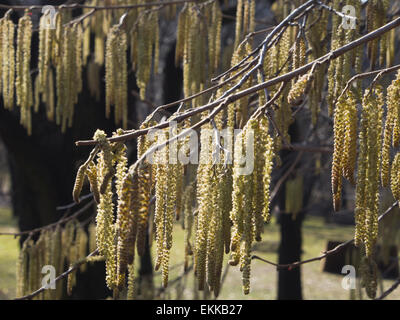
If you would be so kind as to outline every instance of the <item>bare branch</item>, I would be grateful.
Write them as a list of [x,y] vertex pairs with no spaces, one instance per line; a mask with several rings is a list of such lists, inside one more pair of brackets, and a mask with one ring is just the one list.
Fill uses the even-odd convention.
[[[334,248],[325,252],[321,255],[320,256],[309,259],[288,264],[278,264],[262,258],[256,255],[253,255],[252,258],[253,259],[259,260],[266,263],[274,266],[279,270],[286,269],[291,270],[303,264],[321,260],[330,255],[337,253],[346,247],[354,242],[354,239],[352,239],[340,244]],[[379,222],[380,221],[400,203],[396,201],[383,213],[379,216],[378,221]]]

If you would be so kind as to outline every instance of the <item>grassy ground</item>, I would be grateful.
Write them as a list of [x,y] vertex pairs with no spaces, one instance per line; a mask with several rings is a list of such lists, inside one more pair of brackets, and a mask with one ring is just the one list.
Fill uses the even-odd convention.
[[[11,236],[1,236],[0,239],[0,299],[4,299],[11,298],[15,297],[16,277],[15,269],[16,261],[18,253],[18,240]],[[0,232],[13,232],[17,231],[15,222],[12,218],[11,212],[9,209],[1,208],[0,206]]]
[[[247,299],[276,299],[277,273],[274,267],[254,259],[252,263],[251,292],[247,297],[243,295],[241,289],[241,274],[237,267],[228,267],[226,275],[220,295],[218,299],[232,299],[236,300]],[[343,276],[326,273],[321,271],[321,263],[317,261],[302,266],[303,299],[349,299],[349,291],[344,290],[341,286]],[[322,218],[308,217],[303,225],[303,260],[319,255],[321,251],[326,249],[327,240],[340,241],[351,239],[353,235],[353,227],[325,224]],[[195,295],[194,290],[194,279],[191,271],[179,281],[173,281],[183,274],[183,265],[177,262],[183,261],[183,233],[179,225],[175,225],[174,234],[174,243],[171,253],[170,285],[167,291],[157,290],[160,299],[200,299],[204,297],[203,293]],[[18,241],[11,236],[0,236],[0,299],[15,298],[15,264],[18,252]],[[271,261],[277,262],[277,250],[279,242],[279,227],[273,220],[265,229],[263,241],[254,247],[254,254]],[[15,230],[15,221],[12,220],[10,210],[0,208],[0,232],[7,232]],[[155,283],[156,288],[161,288],[161,274],[156,272]],[[400,289],[389,295],[389,299],[400,299]],[[384,280],[383,289],[389,288],[393,282]],[[211,294],[208,298],[212,298]]]

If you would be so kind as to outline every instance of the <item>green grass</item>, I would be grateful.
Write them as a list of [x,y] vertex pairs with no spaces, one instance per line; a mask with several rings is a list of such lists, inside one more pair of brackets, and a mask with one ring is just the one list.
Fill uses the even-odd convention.
[[[220,295],[217,299],[231,299],[235,300],[250,299],[276,299],[277,289],[277,273],[275,267],[253,259],[252,264],[251,291],[247,296],[242,295],[241,282],[241,274],[237,267],[228,267],[226,277]],[[174,226],[174,241],[170,259],[170,285],[166,291],[158,295],[158,299],[200,299],[204,298],[204,293],[195,293],[193,272],[189,272],[186,276],[182,277],[183,271],[183,255],[184,249],[183,244],[184,234],[179,224]],[[321,272],[321,261],[306,264],[301,267],[302,275],[303,299],[349,299],[349,292],[340,287],[344,276]],[[326,250],[327,240],[344,241],[353,238],[353,227],[330,224],[326,224],[322,218],[308,217],[305,221],[303,227],[303,252],[302,259],[308,259],[320,255],[322,250]],[[15,265],[18,252],[18,240],[10,236],[0,236],[0,299],[15,298]],[[274,220],[265,229],[262,242],[255,244],[253,253],[270,261],[277,262],[277,251],[279,243],[279,227]],[[14,221],[11,217],[10,209],[0,209],[0,232],[11,232],[16,230]],[[156,291],[160,293],[161,283],[161,273],[156,271],[155,278]],[[400,289],[390,295],[387,299],[400,299]],[[394,281],[384,280],[383,289],[389,288]],[[225,267],[230,256],[225,256]],[[180,276],[180,281],[173,280]],[[155,251],[155,245],[151,250]],[[214,298],[210,294],[208,298]]]
[[[235,300],[254,299],[276,299],[277,293],[277,272],[275,267],[258,260],[252,260],[251,293],[245,297],[242,293],[241,282],[241,274],[237,267],[228,267],[228,272],[218,299],[231,299]],[[350,299],[349,291],[343,289],[341,285],[344,276],[322,272],[321,261],[317,261],[305,264],[301,268],[303,292],[303,299]],[[345,241],[352,238],[354,231],[352,226],[344,226],[332,224],[326,224],[322,218],[314,217],[308,217],[305,221],[303,227],[303,260],[315,257],[321,254],[326,248],[328,241]],[[280,237],[278,225],[273,221],[265,229],[262,242],[256,243],[253,249],[253,253],[267,260],[277,263],[277,251]],[[203,298],[202,294],[195,295],[193,289],[194,281],[192,271],[179,282],[172,285],[160,298],[174,299],[178,298],[185,299]],[[171,252],[171,261],[182,261],[183,247],[183,233],[180,226],[175,226],[174,235],[174,245]],[[182,275],[183,265],[177,265],[170,273],[170,281]],[[400,289],[390,295],[387,299],[400,299]],[[156,287],[161,287],[161,277],[159,272],[155,278]],[[383,280],[383,288],[387,289],[392,285],[393,281]],[[229,261],[227,255],[225,261]]]
[[[16,261],[18,254],[18,239],[16,239],[12,236],[6,236],[2,235],[4,236],[0,236],[0,299],[7,299],[15,297],[16,277]],[[15,226],[16,224],[12,217],[11,210],[4,208],[0,208],[0,232],[13,232],[17,231]]]

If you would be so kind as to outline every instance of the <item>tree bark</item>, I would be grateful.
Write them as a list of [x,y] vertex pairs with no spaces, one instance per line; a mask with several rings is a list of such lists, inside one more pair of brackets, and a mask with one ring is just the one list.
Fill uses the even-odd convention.
[[[278,221],[280,228],[281,239],[278,254],[278,264],[289,264],[301,260],[302,248],[302,223],[305,217],[306,213],[303,209],[294,216],[293,213],[287,211],[285,206],[286,192],[285,184],[283,184],[277,197],[277,202],[279,210]],[[301,274],[301,266],[289,270],[285,269],[278,270],[278,285],[277,300],[303,300]],[[309,201],[315,177],[312,173],[308,172],[303,177],[303,181],[302,208],[306,208]],[[298,155],[296,151],[281,151],[282,164],[279,176],[280,178],[288,168],[291,167]],[[293,143],[298,142],[303,140],[301,130],[303,125],[296,120],[289,128],[289,133]],[[292,178],[299,174],[302,163],[306,163],[312,159],[305,159],[308,155],[303,155],[296,165],[293,171],[289,176],[288,179]]]

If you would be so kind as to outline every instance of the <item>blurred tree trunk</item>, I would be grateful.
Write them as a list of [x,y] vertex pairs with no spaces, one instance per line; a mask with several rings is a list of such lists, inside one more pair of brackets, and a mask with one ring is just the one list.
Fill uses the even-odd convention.
[[[294,220],[291,213],[281,213],[279,216],[279,220],[281,236],[281,240],[279,248],[279,264],[286,264],[298,261],[301,259],[302,237],[302,233],[301,229],[302,225],[302,217],[297,216]],[[278,270],[278,300],[302,300],[301,268],[298,267],[290,270]]]
[[[296,151],[289,151],[283,150],[281,154],[282,163],[281,172],[278,176],[280,179],[286,171],[293,166],[293,170],[282,185],[276,199],[279,210],[278,222],[280,225],[280,230],[281,238],[278,253],[278,264],[289,264],[301,260],[302,248],[302,223],[306,214],[305,208],[307,207],[310,197],[315,178],[313,174],[309,172],[302,177],[302,190],[298,190],[302,193],[302,209],[296,214],[287,211],[286,204],[286,181],[295,177],[301,173],[301,166],[307,156],[304,154],[300,154]],[[303,300],[302,292],[301,267],[297,267],[290,269],[282,269],[278,270],[278,285],[277,300]],[[297,120],[288,128],[292,143],[299,142],[303,140],[301,136],[302,124]]]
[[[33,132],[32,136],[28,137],[25,130],[19,123],[19,115],[15,108],[13,112],[7,111],[0,105],[0,136],[7,148],[12,184],[12,206],[14,215],[18,218],[20,231],[29,230],[52,223],[60,219],[67,212],[56,210],[57,206],[68,204],[72,202],[72,190],[77,169],[86,159],[90,149],[75,147],[75,140],[90,138],[98,127],[110,133],[116,129],[112,120],[106,120],[104,116],[103,103],[95,101],[87,90],[80,95],[79,102],[75,107],[75,115],[73,128],[67,130],[65,134],[61,133],[60,128],[46,119],[42,108],[40,113],[34,115],[32,120]],[[84,276],[78,278],[83,282],[75,288],[73,297],[97,299],[106,297],[107,293],[104,280],[104,264],[98,263],[90,266]],[[85,220],[95,213],[92,207],[80,216],[80,220]],[[73,214],[81,206],[76,206],[70,210],[69,214]],[[89,193],[88,186],[83,191],[83,195]],[[22,242],[25,237],[21,237]]]

